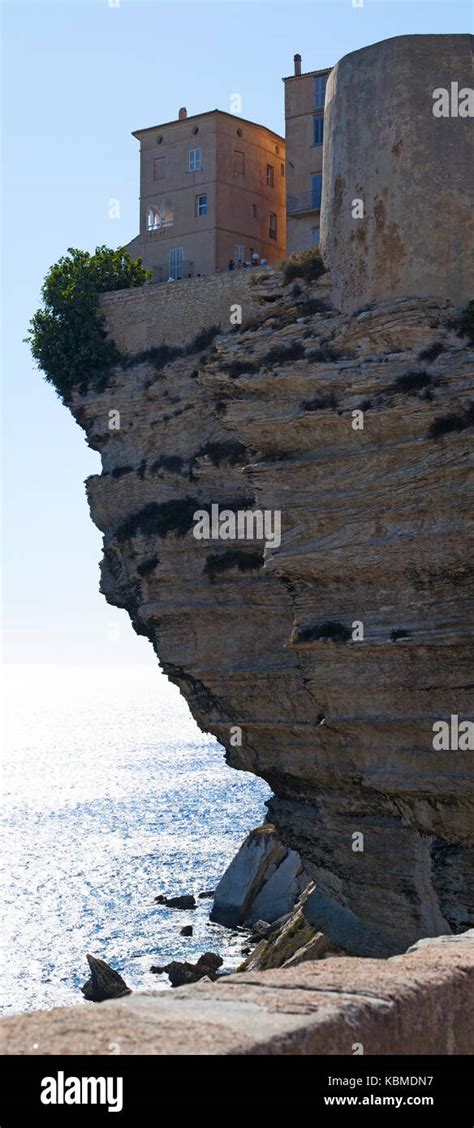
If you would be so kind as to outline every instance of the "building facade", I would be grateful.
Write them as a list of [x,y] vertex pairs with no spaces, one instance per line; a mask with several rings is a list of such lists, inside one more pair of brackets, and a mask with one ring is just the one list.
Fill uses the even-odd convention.
[[281,136],[264,127],[219,110],[189,117],[183,107],[177,120],[133,133],[140,143],[140,232],[127,248],[134,257],[141,256],[145,267],[153,269],[155,281],[207,275],[227,269],[230,261],[238,266],[263,258],[274,265],[284,259],[286,246],[285,213],[286,180],[285,173],[285,141]]
[[287,174],[287,194],[286,201],[287,223],[287,254],[305,250],[320,243],[320,212],[322,195],[323,149],[325,121],[324,116],[326,85],[331,68],[301,73],[301,56],[297,54],[294,58],[294,75],[283,79],[285,87],[285,119]]

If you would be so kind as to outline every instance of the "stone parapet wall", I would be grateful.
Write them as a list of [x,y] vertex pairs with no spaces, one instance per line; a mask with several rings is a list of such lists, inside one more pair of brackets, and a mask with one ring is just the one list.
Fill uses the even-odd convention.
[[236,304],[241,305],[243,321],[256,316],[261,308],[258,302],[259,287],[253,284],[254,278],[268,271],[242,270],[213,275],[205,278],[183,279],[173,283],[149,284],[139,288],[104,294],[100,299],[100,309],[106,320],[107,329],[122,353],[130,355],[163,343],[180,345],[196,335],[202,328],[220,323],[222,329],[230,328],[231,307]]
[[474,980],[474,945],[472,932],[459,936],[423,941],[407,953],[387,960],[331,958],[283,969],[232,974],[213,984],[206,982],[170,991],[135,993],[125,998],[94,1005],[61,1008],[14,1016],[0,1022],[3,1054],[107,1054],[112,1038],[123,1055],[350,1055],[467,1054],[472,1051],[471,1011]]

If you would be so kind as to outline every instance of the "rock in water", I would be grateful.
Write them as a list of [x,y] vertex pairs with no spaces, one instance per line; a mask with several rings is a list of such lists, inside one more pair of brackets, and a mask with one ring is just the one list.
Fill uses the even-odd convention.
[[91,973],[90,977],[83,986],[81,990],[85,998],[89,1001],[99,1002],[131,994],[131,990],[117,971],[111,968],[106,962],[87,953],[87,959]]
[[204,978],[212,981],[216,979],[218,970],[223,964],[222,958],[213,952],[205,952],[194,964],[187,961],[172,961],[163,967],[154,965],[150,968],[151,972],[159,974],[167,972],[172,988],[194,983]]
[[155,902],[165,905],[166,907],[185,910],[194,909],[196,908],[196,902],[193,895],[180,895],[169,897],[165,897],[164,895],[155,896]]

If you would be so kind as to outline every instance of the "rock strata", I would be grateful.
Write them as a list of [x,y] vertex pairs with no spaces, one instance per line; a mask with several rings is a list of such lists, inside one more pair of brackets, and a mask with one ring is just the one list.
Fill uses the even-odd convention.
[[[295,292],[275,272],[254,290],[261,300],[262,318],[220,337],[200,356],[181,357],[158,370],[146,360],[115,369],[105,391],[73,396],[70,406],[93,448],[101,452],[103,470],[86,483],[92,517],[105,536],[101,588],[110,603],[128,610],[136,631],[150,638],[166,674],[179,687],[199,725],[223,743],[229,764],[267,779],[274,794],[268,814],[286,848],[297,852],[315,886],[311,906],[312,926],[352,953],[386,956],[401,951],[421,937],[463,932],[474,919],[473,889],[472,750],[442,750],[433,743],[434,721],[469,717],[472,707],[472,508],[468,492],[474,358],[469,339],[458,336],[453,320],[459,313],[442,298],[397,299],[348,315],[324,307],[328,280]],[[281,513],[281,543],[206,541],[193,537],[193,513],[214,504],[236,511],[252,509]],[[110,412],[119,412],[120,429],[110,428]]]

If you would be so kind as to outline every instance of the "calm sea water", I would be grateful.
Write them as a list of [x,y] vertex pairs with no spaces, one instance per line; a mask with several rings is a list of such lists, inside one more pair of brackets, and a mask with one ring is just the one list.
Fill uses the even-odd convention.
[[[10,667],[7,673],[6,750],[4,759],[3,868],[3,1013],[81,1002],[80,987],[89,975],[85,954],[89,951],[118,969],[131,987],[167,987],[169,979],[150,974],[150,965],[176,958],[195,958],[205,950],[219,951],[229,971],[241,961],[242,938],[208,921],[212,900],[198,901],[197,911],[173,911],[154,904],[156,894],[197,893],[214,887],[248,831],[262,821],[269,790],[264,782],[226,766],[222,747],[199,731],[177,689],[169,684],[157,667],[124,668]],[[180,929],[191,922],[195,933],[189,940],[179,935]]]

